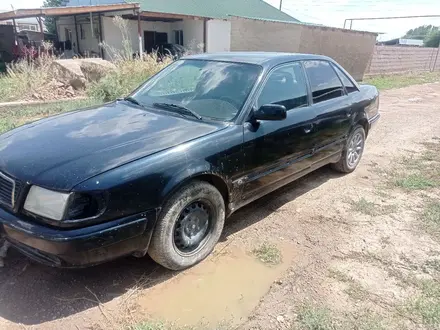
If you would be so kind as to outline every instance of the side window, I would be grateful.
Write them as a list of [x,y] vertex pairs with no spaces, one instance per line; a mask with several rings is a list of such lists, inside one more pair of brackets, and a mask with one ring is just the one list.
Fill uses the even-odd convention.
[[305,61],[304,63],[306,72],[309,78],[314,103],[318,103],[324,101],[336,98],[344,95],[344,91],[340,80],[331,66],[329,62],[323,61]]
[[268,104],[277,104],[284,105],[288,111],[289,110],[308,105],[307,89],[305,77],[300,63],[296,62],[276,69],[271,73],[266,82],[257,101],[257,107]]
[[351,80],[347,77],[347,75],[340,70],[337,66],[333,65],[333,66],[337,73],[340,78],[341,78],[342,82],[348,93],[350,93],[354,92],[358,90]]

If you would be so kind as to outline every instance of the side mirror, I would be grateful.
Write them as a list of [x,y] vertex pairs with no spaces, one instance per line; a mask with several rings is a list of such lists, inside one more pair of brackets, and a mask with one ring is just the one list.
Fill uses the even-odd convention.
[[268,104],[261,106],[259,109],[254,111],[253,115],[254,119],[259,120],[268,120],[272,121],[283,120],[286,118],[286,107],[282,105],[274,104]]

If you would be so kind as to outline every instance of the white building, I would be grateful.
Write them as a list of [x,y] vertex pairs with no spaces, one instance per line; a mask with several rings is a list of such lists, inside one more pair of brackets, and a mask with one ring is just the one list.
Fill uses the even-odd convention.
[[[217,1],[195,0],[140,0],[138,4],[138,10],[133,7],[123,10],[112,10],[112,7],[134,6],[122,0],[65,0],[66,7],[85,6],[101,7],[101,11],[93,13],[64,16],[57,19],[57,30],[60,41],[64,42],[70,40],[74,51],[83,54],[97,54],[101,53],[100,43],[104,41],[108,48],[120,49],[122,44],[122,35],[120,30],[113,22],[114,16],[121,16],[127,20],[129,38],[134,52],[150,52],[155,45],[166,43],[179,44],[190,50],[211,51],[230,51],[230,33],[231,25],[228,19],[232,15],[284,21],[299,22],[299,21],[261,0],[227,0]],[[108,58],[112,55],[107,51],[103,51],[104,58]]]

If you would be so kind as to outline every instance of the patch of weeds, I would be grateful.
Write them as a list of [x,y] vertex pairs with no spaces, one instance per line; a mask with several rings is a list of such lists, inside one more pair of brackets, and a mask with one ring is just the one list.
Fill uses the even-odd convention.
[[407,311],[411,314],[420,318],[423,324],[435,327],[437,330],[440,325],[440,301],[424,297],[422,297],[415,300],[414,302],[407,306]]
[[341,271],[333,269],[330,269],[329,272],[329,277],[345,283],[353,281],[353,278],[350,276],[346,274]]
[[413,318],[417,318],[419,320],[425,325],[437,329],[440,327],[440,283],[433,280],[420,280],[414,283],[421,290],[421,294],[416,298],[408,303],[405,307],[405,311],[409,313]]
[[410,190],[422,190],[434,187],[436,186],[436,182],[424,176],[423,174],[419,173],[414,173],[405,177],[396,179],[394,183],[398,187]]
[[357,301],[362,301],[367,299],[369,295],[368,291],[359,283],[355,281],[356,282],[349,283],[348,287],[344,290],[345,293],[354,300]]
[[440,272],[440,260],[438,259],[432,259],[425,261],[425,262],[422,267],[425,271],[426,272],[427,272],[426,269],[431,269],[435,271],[436,272]]
[[377,207],[378,205],[372,202],[368,201],[363,197],[356,201],[352,201],[351,204],[351,209],[356,212],[362,213],[368,215],[373,216],[377,215]]
[[406,156],[402,157],[399,161],[400,164],[405,166],[408,169],[413,169],[417,170],[423,168],[424,164],[424,160],[422,155],[422,157],[418,155],[412,155],[410,156]]
[[156,322],[145,321],[133,326],[129,327],[128,330],[170,330],[170,328],[167,328],[165,324]]
[[371,216],[376,216],[390,214],[396,211],[397,210],[397,206],[393,205],[380,205],[373,202],[367,200],[363,197],[362,197],[357,201],[351,201],[351,209],[352,211],[360,213]]
[[440,153],[440,143],[438,142],[424,142],[423,145],[430,151],[434,152],[433,155],[437,155],[437,159],[439,159],[440,156],[437,154]]
[[361,315],[355,315],[350,318],[353,319],[349,322],[350,324],[346,327],[347,329],[366,330],[384,330],[388,328],[383,324],[384,322],[383,318],[376,314],[369,311],[367,312],[366,312]]
[[388,193],[381,189],[376,189],[375,194],[380,197],[383,198],[388,198],[391,196]]
[[419,216],[423,224],[426,231],[430,234],[437,236],[440,234],[440,202],[436,201],[432,201],[425,205],[423,213]]
[[337,322],[332,318],[329,310],[325,308],[321,308],[306,306],[300,309],[298,316],[299,329],[304,330],[333,330],[338,328]]
[[408,257],[403,253],[402,252],[399,256],[399,259],[403,261],[405,265],[406,266],[407,266],[413,270],[417,270],[418,268],[418,266]]
[[329,270],[329,277],[333,278],[341,282],[343,282],[347,284],[347,288],[343,290],[345,291],[344,292],[354,300],[365,300],[368,296],[368,291],[358,282],[350,276],[338,270],[331,270],[333,269]]
[[272,265],[276,265],[281,263],[282,259],[282,255],[280,250],[278,249],[276,245],[265,243],[264,242],[261,246],[253,250],[252,252],[257,258],[257,259],[266,264]]

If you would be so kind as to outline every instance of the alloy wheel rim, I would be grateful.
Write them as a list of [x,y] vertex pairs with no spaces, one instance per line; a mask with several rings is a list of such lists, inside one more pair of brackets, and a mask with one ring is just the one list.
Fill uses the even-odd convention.
[[182,210],[178,218],[174,227],[173,242],[175,248],[180,255],[191,255],[203,248],[209,236],[211,230],[212,216],[211,208],[205,203],[201,201],[197,201],[189,204]]
[[348,146],[347,157],[347,163],[350,168],[354,168],[358,163],[361,157],[363,151],[364,143],[362,134],[358,132],[354,135],[353,136],[350,141]]

